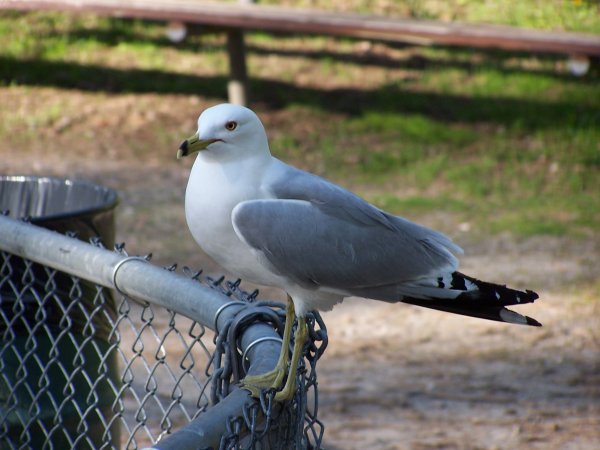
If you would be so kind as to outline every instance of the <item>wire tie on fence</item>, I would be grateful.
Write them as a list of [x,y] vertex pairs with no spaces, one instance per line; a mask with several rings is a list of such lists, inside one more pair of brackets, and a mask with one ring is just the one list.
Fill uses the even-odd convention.
[[242,362],[243,368],[245,373],[247,373],[248,369],[246,366],[246,356],[249,351],[253,346],[266,341],[274,341],[283,344],[283,341],[281,337],[270,336],[266,336],[264,337],[260,337],[253,341],[247,346],[242,355]]
[[135,260],[140,261],[147,262],[147,259],[145,257],[137,256],[128,256],[117,263],[114,267],[112,273],[112,280],[115,290],[121,294],[126,296],[127,294],[122,290],[120,288],[117,283],[116,277],[119,270],[125,263]]
[[227,308],[234,305],[247,305],[247,303],[242,301],[232,301],[226,303],[219,307],[215,314],[214,323],[214,329],[217,336],[219,334],[218,325],[218,320],[221,313]]

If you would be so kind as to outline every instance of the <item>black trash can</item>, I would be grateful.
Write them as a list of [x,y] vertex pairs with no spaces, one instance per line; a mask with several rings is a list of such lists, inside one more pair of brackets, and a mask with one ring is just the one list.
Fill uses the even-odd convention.
[[[11,256],[2,269],[0,291],[0,450],[15,448],[71,448],[95,450],[109,446],[120,448],[118,420],[112,420],[119,412],[117,401],[119,386],[116,343],[112,331],[116,316],[114,299],[107,289],[100,290],[93,284]],[[72,232],[85,241],[98,236],[107,248],[113,248],[115,236],[114,211],[119,199],[115,191],[83,181],[43,177],[13,176],[0,176],[0,211],[9,211],[9,216],[28,219],[31,223],[63,233]]]

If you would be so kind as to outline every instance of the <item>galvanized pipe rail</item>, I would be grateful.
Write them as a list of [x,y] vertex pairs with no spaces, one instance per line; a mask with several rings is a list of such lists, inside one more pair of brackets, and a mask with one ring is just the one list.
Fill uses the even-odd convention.
[[[226,296],[189,278],[168,271],[137,258],[125,257],[112,251],[102,249],[76,239],[4,216],[0,214],[0,249],[7,252],[90,281],[104,287],[116,289],[126,295],[164,307],[188,317],[211,329],[224,326],[244,306],[236,305],[222,308],[233,300]],[[174,433],[153,447],[157,450],[184,450],[219,446],[220,438],[226,431],[226,418],[241,415],[245,407],[254,401],[246,390],[237,389],[212,408],[210,414],[203,414],[182,429]],[[248,349],[247,354],[250,364],[249,373],[258,374],[272,369],[275,365],[281,346],[276,340],[279,336],[271,326],[259,323],[249,326],[244,332],[241,339],[241,351]],[[266,337],[273,338],[269,340],[260,339]]]

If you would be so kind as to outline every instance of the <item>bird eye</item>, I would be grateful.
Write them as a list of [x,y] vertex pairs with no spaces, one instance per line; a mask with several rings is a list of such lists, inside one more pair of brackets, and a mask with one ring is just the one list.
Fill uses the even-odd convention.
[[226,121],[225,127],[228,131],[232,131],[236,129],[237,127],[237,122],[233,121],[228,121],[227,123]]

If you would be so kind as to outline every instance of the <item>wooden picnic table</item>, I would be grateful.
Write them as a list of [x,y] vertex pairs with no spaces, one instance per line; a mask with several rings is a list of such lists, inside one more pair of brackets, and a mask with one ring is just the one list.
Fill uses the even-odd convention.
[[76,12],[87,12],[114,17],[180,22],[186,24],[197,24],[225,29],[228,34],[228,49],[230,64],[230,81],[229,88],[230,100],[236,103],[246,103],[246,70],[243,31],[252,30],[338,36],[423,44],[433,44],[487,48],[494,48],[518,51],[563,54],[590,57],[600,57],[600,35],[538,30],[496,25],[414,20],[396,17],[389,17],[351,13],[329,12],[252,4],[230,3],[219,3],[190,0],[0,0],[0,9],[25,10],[52,10]]

